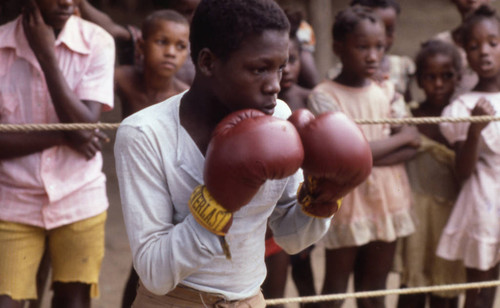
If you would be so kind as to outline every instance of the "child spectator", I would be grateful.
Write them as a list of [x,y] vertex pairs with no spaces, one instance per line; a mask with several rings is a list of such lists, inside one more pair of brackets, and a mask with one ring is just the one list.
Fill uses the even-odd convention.
[[[440,239],[437,251],[438,256],[448,260],[461,260],[466,268],[467,282],[498,280],[500,253],[500,205],[498,198],[500,191],[500,184],[498,180],[500,173],[500,122],[490,123],[442,123],[440,127],[442,134],[455,150],[456,156],[455,170],[461,183],[461,189],[451,215]],[[500,109],[500,47],[500,19],[492,8],[483,5],[465,19],[460,29],[461,44],[465,49],[470,66],[478,75],[478,82],[471,92],[461,95],[443,110],[443,116],[460,117],[497,114]],[[496,288],[468,289],[466,293],[465,307],[493,307]]]
[[307,89],[311,89],[320,82],[320,77],[314,57],[316,43],[316,39],[314,31],[311,25],[305,20],[302,12],[291,7],[283,7],[289,17],[299,22],[295,31],[296,33],[296,38],[299,43],[300,49],[301,51],[299,60],[301,68],[297,80],[298,85]]
[[115,39],[116,49],[117,63],[122,65],[133,64],[139,60],[135,45],[136,45],[137,40],[140,36],[140,29],[132,25],[123,26],[115,23],[109,16],[95,7],[87,0],[80,0],[77,10],[81,17],[100,26],[104,29]]
[[138,39],[138,49],[143,60],[142,69],[132,65],[123,65],[116,68],[115,76],[116,92],[122,104],[122,112],[124,118],[148,106],[166,99],[188,89],[188,85],[177,79],[175,75],[185,61],[188,54],[189,36],[189,25],[187,20],[180,14],[172,10],[162,10],[150,14],[145,20],[142,27],[142,38]]
[[[460,81],[455,94],[457,96],[464,93],[470,92],[477,83],[478,81],[478,76],[471,68],[468,63],[465,50],[461,44],[461,39],[459,33],[460,25],[458,27],[452,30],[442,32],[436,35],[435,38],[455,45],[458,49],[462,58],[462,73]],[[471,13],[483,4],[489,4],[492,0],[477,0],[473,1],[463,0],[450,0],[455,6],[461,17],[462,22],[469,13]]]
[[[81,0],[79,8],[82,17],[101,26],[106,30],[114,37],[117,44],[118,63],[125,65],[133,65],[142,66],[141,52],[137,48],[138,41],[141,36],[141,31],[136,27],[132,25],[123,26],[116,23],[106,14],[92,6],[87,0]],[[159,0],[154,2],[155,9],[166,9],[175,10],[186,18],[190,24],[192,18],[192,14],[201,0]],[[188,57],[181,68],[177,71],[176,76],[178,79],[189,85],[192,83],[194,76],[194,66],[190,58]]]
[[[115,75],[115,90],[122,104],[122,114],[124,118],[144,108],[187,90],[188,86],[176,78],[175,74],[183,64],[188,54],[189,34],[189,25],[187,20],[174,10],[161,10],[150,14],[142,24],[142,37],[138,41],[139,50],[144,64],[141,69],[133,65],[123,65],[116,68]],[[131,307],[136,294],[136,290],[139,278],[133,266],[124,291],[122,302],[122,307]]]
[[[400,241],[402,253],[403,269],[400,282],[403,287],[418,287],[461,283],[465,282],[465,270],[459,261],[451,262],[437,257],[436,252],[437,245],[443,229],[450,215],[459,190],[459,185],[454,172],[455,154],[439,130],[439,126],[434,124],[418,125],[422,143],[414,159],[407,162],[406,166],[415,205],[413,209],[417,219],[416,232]],[[423,44],[416,57],[416,81],[425,94],[425,100],[419,104],[418,108],[412,110],[413,116],[418,117],[439,117],[452,98],[460,79],[461,57],[454,45],[438,40],[432,40]],[[427,299],[431,308],[458,308],[458,291],[427,294],[400,295],[398,302],[398,308],[425,308]]]
[[[263,295],[267,298],[283,298],[288,274],[288,265],[291,264],[292,277],[300,296],[311,296],[316,294],[311,264],[311,258],[310,254],[313,247],[306,249],[298,254],[290,256],[277,245],[272,236],[272,232],[268,229],[266,233],[266,266],[268,274],[262,286]],[[281,90],[278,95],[278,98],[286,102],[292,111],[302,108],[306,108],[308,96],[311,91],[302,87],[297,84],[299,74],[301,67],[300,60],[301,48],[297,36],[297,31],[302,19],[301,14],[293,13],[289,11],[285,11],[291,26],[290,30],[289,55],[288,61],[286,65],[283,69],[283,74],[280,84]],[[313,308],[319,304],[309,303],[302,306]]]
[[[352,0],[350,4],[352,6],[359,5],[371,8],[375,14],[379,16],[384,23],[386,35],[386,43],[385,52],[380,64],[378,73],[374,75],[374,79],[379,81],[386,80],[391,80],[394,85],[397,92],[401,94],[406,102],[411,102],[412,98],[410,87],[410,83],[415,71],[415,66],[412,60],[408,57],[388,54],[393,44],[396,30],[396,21],[397,17],[400,13],[400,5],[394,0]],[[333,79],[340,71],[342,67],[329,71],[329,78]]]
[[[297,205],[296,194],[301,177],[293,145],[297,137],[282,139],[290,134],[296,136],[283,119],[290,115],[289,107],[277,98],[282,70],[288,58],[289,24],[284,13],[273,0],[203,0],[195,11],[190,31],[191,57],[196,66],[196,73],[192,86],[188,91],[137,112],[123,121],[118,131],[115,146],[116,166],[125,221],[135,266],[141,280],[134,307],[172,306],[201,307],[216,305],[242,307],[265,307],[265,302],[259,289],[266,275],[264,260],[264,237],[268,219],[277,243],[289,253],[296,253],[311,245],[325,233],[332,217],[310,217],[319,207],[329,213],[338,208],[337,201],[328,199],[322,205],[315,202],[303,206]],[[263,181],[255,195],[234,210],[225,208],[227,199],[239,200],[247,189],[255,190],[253,177],[265,168],[266,162],[256,168],[247,168],[253,175],[235,171],[230,175],[220,173],[225,164],[240,156],[241,148],[264,143],[279,153],[280,161],[267,167],[285,169],[289,171],[276,170],[277,174],[293,175],[270,181]],[[269,121],[280,121],[279,129],[271,130],[264,129],[250,139],[240,136],[263,121],[254,121],[252,114],[259,115]],[[231,146],[216,159],[209,160],[219,147],[208,147],[216,137],[220,143],[234,141],[238,146]],[[228,135],[215,128],[228,122]],[[248,155],[272,154],[267,152],[243,150]],[[210,193],[214,198],[209,197],[207,188],[211,183],[217,187]],[[216,194],[226,196],[218,206]],[[225,218],[222,224],[215,223],[211,218]],[[303,186],[301,193],[308,193],[308,186]],[[241,121],[250,126],[236,126]],[[349,140],[350,144],[362,141]],[[230,127],[242,127],[235,131]]]
[[[193,17],[195,11],[201,0],[153,0],[153,3],[155,3],[156,8],[170,9],[178,12],[182,15],[188,20],[189,24],[191,24]],[[195,73],[195,67],[190,57],[188,57],[180,69],[176,72],[176,77],[185,83],[191,85],[193,81]]]
[[[392,265],[396,244],[396,239],[410,234],[415,230],[410,213],[410,191],[406,172],[402,163],[413,157],[420,142],[418,131],[413,127],[405,126],[391,129],[388,124],[381,125],[369,125],[361,127],[372,149],[374,168],[367,180],[344,198],[342,207],[333,220],[329,231],[323,239],[326,250],[325,255],[326,268],[322,294],[345,293],[350,273],[354,272],[354,286],[356,291],[378,290],[386,288],[386,279]],[[370,8],[354,6],[337,13],[333,27],[334,51],[342,63],[342,72],[333,80],[327,80],[321,83],[314,89],[308,104],[313,113],[318,114],[334,110],[342,111],[352,118],[369,119],[392,117],[402,117],[406,115],[403,101],[393,99],[397,96],[393,84],[389,80],[382,83],[374,82],[372,77],[379,71],[386,45],[386,37],[384,23]],[[357,299],[358,307],[384,307],[384,297]],[[337,301],[332,303],[325,303],[324,307],[340,307],[343,302]]]
[[291,25],[289,51],[289,58],[287,64],[283,70],[283,75],[280,84],[281,89],[278,95],[278,97],[287,103],[292,111],[302,108],[307,108],[307,100],[311,90],[304,88],[297,84],[300,72],[302,67],[300,61],[303,50],[299,41],[297,34],[297,32],[302,21],[301,14],[297,12],[285,11],[286,12]]
[[[0,210],[0,307],[23,307],[23,301],[37,298],[36,274],[47,242],[52,266],[52,288],[54,292],[52,307],[90,307],[90,298],[98,295],[98,278],[104,251],[104,229],[108,204],[106,193],[105,176],[102,172],[101,141],[108,137],[97,131],[79,131],[69,132],[52,131],[24,133],[0,133],[0,193],[2,202]],[[104,30],[73,15],[76,3],[72,1],[26,1],[22,16],[0,27],[0,122],[13,124],[95,122],[99,119],[101,109],[111,109],[113,104],[114,41]]]

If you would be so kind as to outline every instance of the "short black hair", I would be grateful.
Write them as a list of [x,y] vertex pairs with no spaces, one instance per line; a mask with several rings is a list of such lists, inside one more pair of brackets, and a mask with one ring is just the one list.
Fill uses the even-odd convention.
[[484,20],[489,19],[495,20],[500,28],[500,17],[496,14],[496,10],[489,5],[483,4],[474,11],[467,15],[458,30],[458,36],[460,44],[465,47],[467,43],[470,39],[472,27],[478,23]]
[[416,77],[418,81],[422,75],[422,71],[426,60],[430,57],[438,55],[442,55],[449,56],[452,61],[452,65],[456,72],[460,75],[462,68],[462,59],[460,53],[455,45],[441,40],[436,39],[432,39],[422,43],[422,44],[420,49],[415,58],[416,70]]
[[357,5],[357,6],[348,7],[337,14],[332,28],[332,36],[334,41],[342,42],[345,41],[346,37],[353,32],[358,24],[363,20],[367,20],[373,23],[381,23],[380,18],[375,14],[371,8],[366,7]]
[[289,34],[290,32],[290,38],[293,38],[297,36],[297,32],[303,19],[303,15],[301,11],[295,9],[289,8],[284,8],[284,10],[286,17],[287,17],[290,24],[290,29]]
[[369,7],[373,9],[381,8],[385,9],[386,8],[392,8],[397,12],[395,13],[400,14],[401,10],[401,8],[398,2],[394,0],[352,0],[350,4],[350,6],[360,5],[362,6]]
[[155,11],[147,16],[144,20],[142,24],[141,30],[143,39],[147,39],[147,38],[151,33],[154,29],[157,21],[161,20],[166,21],[170,21],[181,24],[185,24],[189,28],[189,23],[187,19],[179,13],[173,10],[167,9],[169,10],[161,10]]
[[288,20],[284,12],[274,0],[202,0],[195,11],[191,25],[190,37],[191,55],[193,63],[197,64],[197,59],[200,51],[204,48],[208,48],[218,57],[224,60],[228,58],[230,54],[237,50],[240,46],[244,39],[252,35],[259,35],[268,30],[274,30],[288,32],[290,27]]

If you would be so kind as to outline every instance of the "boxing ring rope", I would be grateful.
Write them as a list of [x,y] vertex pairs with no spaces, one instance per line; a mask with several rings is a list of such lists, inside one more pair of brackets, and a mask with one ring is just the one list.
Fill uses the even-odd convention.
[[[433,124],[438,124],[444,122],[456,123],[463,122],[479,123],[484,122],[500,121],[500,116],[473,116],[469,117],[429,117],[407,118],[401,118],[367,119],[357,119],[353,121],[360,125],[389,124],[406,124],[410,125]],[[66,131],[73,130],[90,130],[94,129],[109,130],[116,130],[121,123],[50,123],[48,124],[0,124],[0,132],[19,132],[42,131],[47,131],[62,130]]]
[[283,304],[298,303],[312,303],[346,299],[353,298],[358,298],[379,297],[389,295],[414,294],[441,291],[466,290],[467,289],[478,289],[482,288],[495,287],[500,285],[500,280],[491,281],[472,283],[467,283],[421,287],[398,289],[391,289],[372,291],[358,292],[339,294],[322,295],[312,296],[275,299],[266,299],[266,305],[270,306]]
[[[395,295],[425,293],[441,291],[448,291],[474,289],[496,287],[500,286],[500,280],[469,283],[429,286],[399,289],[390,289],[371,291],[357,292],[338,294],[323,295],[274,299],[266,299],[266,305],[271,306],[283,304],[300,303],[311,303],[358,298],[378,297],[390,295]],[[357,119],[353,121],[360,125],[390,124],[399,125],[405,124],[410,125],[433,124],[437,124],[445,122],[454,123],[466,122],[477,123],[500,121],[500,116],[471,116],[469,117],[429,117],[407,118],[364,119]],[[0,124],[0,133],[5,132],[22,132],[45,131],[51,131],[60,130],[64,131],[77,130],[115,130],[119,127],[120,123],[51,123],[49,124]]]
[[96,129],[107,130],[114,130],[119,127],[120,123],[60,123],[38,124],[0,124],[0,132],[21,132],[44,131],[54,131],[58,130],[62,131],[81,130],[92,130]]

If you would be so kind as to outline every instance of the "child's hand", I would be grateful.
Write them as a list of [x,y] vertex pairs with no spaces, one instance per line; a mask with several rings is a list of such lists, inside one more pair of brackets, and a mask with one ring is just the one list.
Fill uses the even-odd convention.
[[93,158],[97,152],[101,151],[102,146],[100,142],[109,142],[108,136],[102,132],[98,130],[91,131],[83,130],[77,131],[71,131],[67,133],[67,138],[69,146],[84,156],[89,160]]
[[420,147],[421,141],[420,133],[419,133],[418,129],[414,126],[408,126],[406,125],[401,128],[400,134],[402,134],[407,141],[407,146],[411,147],[416,148]]
[[54,52],[55,36],[53,28],[46,24],[37,5],[34,0],[30,0],[27,5],[23,9],[22,24],[28,42],[33,52],[39,61],[48,57],[54,56]]
[[[472,116],[478,116],[491,115],[489,116],[495,115],[495,110],[491,104],[490,101],[483,97],[479,99],[471,113]],[[490,122],[483,122],[481,123],[472,123],[471,125],[471,129],[475,129],[478,132],[482,131],[489,123]]]

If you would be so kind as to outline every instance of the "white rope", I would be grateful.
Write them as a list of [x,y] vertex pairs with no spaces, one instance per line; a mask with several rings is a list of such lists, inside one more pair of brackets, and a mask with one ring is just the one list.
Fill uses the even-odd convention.
[[500,116],[470,116],[468,117],[424,117],[402,118],[397,118],[375,119],[359,119],[353,120],[358,124],[362,125],[367,124],[407,124],[411,125],[428,124],[437,124],[445,122],[455,123],[464,122],[478,123],[483,122],[500,121]]
[[392,289],[372,291],[359,292],[339,294],[322,295],[302,297],[298,297],[277,299],[266,299],[266,305],[270,306],[283,304],[296,303],[307,303],[331,301],[338,300],[342,300],[350,298],[358,298],[379,297],[389,295],[414,294],[419,293],[425,293],[441,291],[449,291],[458,290],[475,289],[492,287],[496,287],[500,285],[500,280],[495,280],[495,281],[455,284],[421,287],[398,289]]
[[[374,119],[357,119],[353,121],[359,125],[388,124],[406,124],[410,125],[431,124],[436,124],[444,122],[449,122],[453,123],[466,122],[476,123],[483,122],[500,121],[500,116],[472,116],[470,117],[429,117],[407,118],[396,118]],[[91,130],[95,129],[108,130],[114,130],[119,127],[120,123],[51,123],[47,124],[0,124],[0,132],[28,132],[32,131],[77,130]]]
[[66,131],[73,130],[92,130],[97,129],[108,130],[117,129],[120,123],[59,123],[37,124],[29,123],[31,124],[0,124],[0,132],[20,132],[43,131],[49,131],[62,130]]

